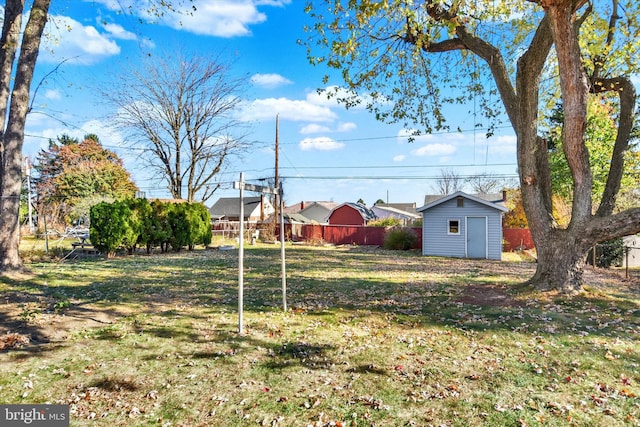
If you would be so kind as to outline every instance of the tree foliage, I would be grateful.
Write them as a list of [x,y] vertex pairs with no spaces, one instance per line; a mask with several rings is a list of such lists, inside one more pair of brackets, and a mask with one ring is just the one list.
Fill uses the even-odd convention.
[[[0,274],[10,273],[23,270],[23,264],[18,251],[20,237],[19,222],[22,156],[26,118],[30,103],[30,91],[44,29],[48,19],[51,0],[33,0],[27,14],[24,0],[4,0],[2,32],[0,37],[0,112],[2,123],[0,130]],[[150,0],[141,3],[136,1],[136,8],[144,8],[146,16],[162,16],[166,10],[176,11],[169,0]],[[28,16],[26,24],[22,23],[23,15]]]
[[162,252],[166,252],[170,246],[175,251],[180,251],[184,246],[193,251],[195,245],[209,245],[212,239],[211,220],[207,209],[202,203],[182,203],[164,202],[156,200],[150,202],[146,199],[128,199],[111,203],[102,202],[91,208],[91,226],[90,231],[91,241],[95,247],[109,256],[113,256],[119,248],[126,249],[131,255],[137,247],[145,247],[149,254],[154,247],[160,246]]
[[53,218],[53,223],[69,223],[88,216],[91,203],[99,201],[132,198],[137,189],[121,160],[115,153],[102,147],[97,136],[90,134],[81,142],[64,134],[55,141],[49,140],[48,149],[39,151],[34,168],[39,173],[35,181],[36,192],[39,196],[38,203],[38,211]]
[[[639,4],[634,0],[608,0],[589,2],[585,0],[486,0],[445,2],[432,0],[343,1],[327,0],[307,2],[307,10],[315,24],[309,28],[308,55],[311,64],[324,64],[335,70],[342,85],[330,85],[327,95],[337,99],[349,107],[363,104],[381,120],[426,132],[448,128],[445,113],[447,104],[475,102],[487,121],[487,135],[503,116],[511,123],[517,139],[518,170],[523,204],[538,253],[537,273],[528,281],[539,289],[555,289],[571,293],[581,289],[585,255],[592,244],[640,231],[640,209],[638,205],[614,214],[616,200],[620,192],[625,160],[629,151],[635,112],[636,94],[630,76],[638,72],[640,41]],[[589,94],[603,94],[617,104],[615,118],[616,130],[606,180],[599,203],[594,203],[590,155],[585,139]],[[571,172],[572,191],[571,218],[566,227],[561,227],[553,216],[553,196],[547,144],[540,131],[545,117],[559,101],[563,107],[562,151]],[[325,77],[328,84],[335,75]]]
[[240,102],[239,96],[246,84],[246,78],[234,77],[230,65],[217,60],[193,56],[178,55],[174,57],[150,57],[140,67],[129,71],[102,93],[106,99],[118,109],[115,121],[143,151],[143,157],[167,184],[174,199],[198,200],[207,201],[220,186],[219,175],[233,158],[242,154],[248,147],[244,132],[244,126],[232,115]]
[[[594,203],[597,206],[604,192],[617,131],[615,106],[603,96],[594,95],[589,99],[587,108],[587,126],[585,132],[585,143],[589,152],[591,172],[593,178],[592,195]],[[563,153],[562,142],[562,133],[563,113],[561,103],[555,109],[549,118],[549,130],[546,134],[549,148],[549,159],[553,192],[560,197],[567,203],[571,204],[573,189],[573,182],[570,169]],[[630,201],[640,188],[640,152],[638,148],[637,135],[630,143],[629,150],[625,153],[624,172],[620,181],[621,190],[614,209],[618,211],[630,207]]]

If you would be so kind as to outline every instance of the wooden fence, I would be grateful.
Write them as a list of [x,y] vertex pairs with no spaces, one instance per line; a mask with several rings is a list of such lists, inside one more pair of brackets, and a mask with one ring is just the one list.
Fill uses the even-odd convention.
[[[337,244],[335,245],[363,245],[382,246],[388,227],[308,224],[285,224],[285,240]],[[533,240],[529,229],[521,229],[503,228],[503,251],[509,251],[534,248]],[[214,226],[214,230],[224,230],[231,237],[237,237],[237,223],[228,222]],[[422,249],[422,227],[410,227],[417,237],[417,243],[415,249]],[[247,229],[251,230],[256,228],[256,224],[250,224]],[[276,232],[276,238],[279,238],[279,227]]]

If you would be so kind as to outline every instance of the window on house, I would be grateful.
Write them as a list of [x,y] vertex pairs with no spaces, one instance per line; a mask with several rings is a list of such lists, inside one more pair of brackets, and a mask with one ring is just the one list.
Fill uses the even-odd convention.
[[458,196],[457,199],[457,207],[464,207],[464,198],[462,196]]
[[460,226],[459,228],[460,223],[458,219],[452,219],[448,221],[448,234],[460,234]]

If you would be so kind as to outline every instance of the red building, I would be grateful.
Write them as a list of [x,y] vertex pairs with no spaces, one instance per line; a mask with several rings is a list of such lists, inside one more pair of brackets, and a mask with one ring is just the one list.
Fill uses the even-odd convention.
[[370,221],[376,219],[376,215],[368,208],[362,204],[348,202],[340,205],[333,209],[329,215],[328,220],[328,224],[349,225],[357,225],[361,226],[365,225]]

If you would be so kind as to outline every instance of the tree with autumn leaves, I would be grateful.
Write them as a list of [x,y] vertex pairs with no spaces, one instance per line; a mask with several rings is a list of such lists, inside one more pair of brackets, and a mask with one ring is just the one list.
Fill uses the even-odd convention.
[[110,201],[134,197],[137,187],[124,167],[121,159],[113,152],[104,148],[96,135],[88,134],[80,141],[65,135],[49,141],[49,146],[38,153],[34,167],[38,175],[35,180],[35,187],[37,195],[37,210],[40,217],[47,214],[47,220],[51,223],[64,226],[80,219],[88,219],[91,206],[102,201]]
[[[640,9],[636,0],[508,0],[442,1],[426,0],[348,1],[325,0],[307,3],[307,10],[315,22],[308,29],[308,56],[311,64],[323,64],[335,69],[343,85],[331,85],[326,95],[350,107],[364,105],[382,121],[402,124],[416,133],[448,129],[446,105],[476,101],[487,123],[487,133],[491,134],[502,117],[509,121],[517,138],[518,172],[523,205],[537,250],[536,272],[528,282],[537,289],[572,293],[582,289],[585,254],[595,243],[640,232],[640,207],[637,203],[625,209],[617,210],[628,153],[634,149],[632,132],[636,113],[636,90],[629,77],[639,71],[636,59],[640,53]],[[614,106],[615,127],[605,180],[600,198],[593,198],[594,179],[586,137],[589,99],[603,97]],[[563,226],[554,217],[554,196],[548,142],[542,131],[544,121],[557,103],[562,103],[561,150],[570,172],[571,210],[569,222]],[[329,84],[334,76],[326,75],[324,82]]]
[[[25,10],[25,0],[5,0],[2,10],[2,31],[0,36],[0,111],[2,122],[0,129],[0,274],[9,274],[22,271],[24,267],[19,252],[20,233],[19,221],[22,181],[23,150],[26,119],[29,110],[32,83],[44,30],[50,15],[51,0],[33,0]],[[147,16],[161,16],[167,11],[175,11],[171,1],[161,0],[148,0],[143,5]],[[136,3],[131,3],[127,6],[122,5],[124,13]],[[26,24],[22,21],[26,16]]]

